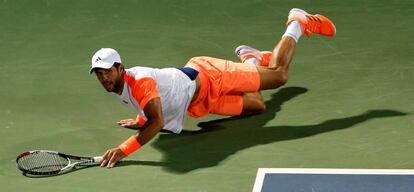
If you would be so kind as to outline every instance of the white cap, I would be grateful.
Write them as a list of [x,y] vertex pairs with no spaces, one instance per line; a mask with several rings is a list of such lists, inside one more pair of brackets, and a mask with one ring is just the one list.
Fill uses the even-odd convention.
[[114,63],[122,63],[121,60],[120,56],[117,51],[111,48],[102,48],[96,52],[93,56],[91,61],[92,65],[91,66],[90,73],[92,73],[95,68],[99,68],[108,69],[112,67]]

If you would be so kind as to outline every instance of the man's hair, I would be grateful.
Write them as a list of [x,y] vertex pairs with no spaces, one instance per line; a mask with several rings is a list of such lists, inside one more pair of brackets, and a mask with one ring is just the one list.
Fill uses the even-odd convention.
[[118,70],[120,66],[122,66],[122,70],[124,70],[124,68],[121,63],[116,62],[115,61],[113,66]]
[[117,68],[122,64],[117,62],[116,62],[115,61],[113,65]]

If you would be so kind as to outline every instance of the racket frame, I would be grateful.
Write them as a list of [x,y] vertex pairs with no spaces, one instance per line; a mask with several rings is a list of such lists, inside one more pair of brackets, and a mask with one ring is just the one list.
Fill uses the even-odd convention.
[[[88,166],[101,164],[100,163],[102,159],[102,156],[91,157],[81,156],[72,155],[61,153],[56,151],[44,150],[32,150],[30,151],[24,152],[17,156],[16,160],[16,164],[17,168],[23,172],[23,174],[38,175],[48,176],[62,174],[71,170],[77,166]],[[68,160],[68,165],[58,170],[43,172],[30,170],[26,169],[19,165],[19,159],[23,158],[24,157],[36,153],[46,153],[55,154]],[[72,162],[76,160],[78,162]]]

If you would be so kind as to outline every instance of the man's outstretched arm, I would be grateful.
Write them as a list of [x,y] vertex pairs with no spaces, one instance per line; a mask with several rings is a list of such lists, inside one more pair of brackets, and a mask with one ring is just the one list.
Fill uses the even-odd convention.
[[[125,145],[133,144],[135,148],[139,147],[145,144],[153,138],[164,126],[164,119],[162,114],[162,110],[160,98],[154,98],[147,103],[144,108],[144,112],[147,118],[147,120],[140,130],[134,135],[129,139],[118,147],[107,150],[103,157],[101,164],[101,167],[105,167],[105,166],[109,168],[114,166],[118,161],[129,155],[132,151],[126,153],[125,149],[129,150],[129,148],[133,146],[122,146]],[[129,144],[125,144],[126,142],[130,142]]]

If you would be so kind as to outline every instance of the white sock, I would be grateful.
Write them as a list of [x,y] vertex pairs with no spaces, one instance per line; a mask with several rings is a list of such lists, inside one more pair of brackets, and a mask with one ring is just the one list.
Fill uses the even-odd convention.
[[253,64],[257,65],[258,64],[258,60],[254,57],[251,57],[247,59],[242,63]]
[[292,21],[288,26],[285,33],[284,33],[282,37],[284,36],[288,36],[293,38],[296,42],[297,43],[299,39],[302,34],[301,26],[299,22],[295,21]]

